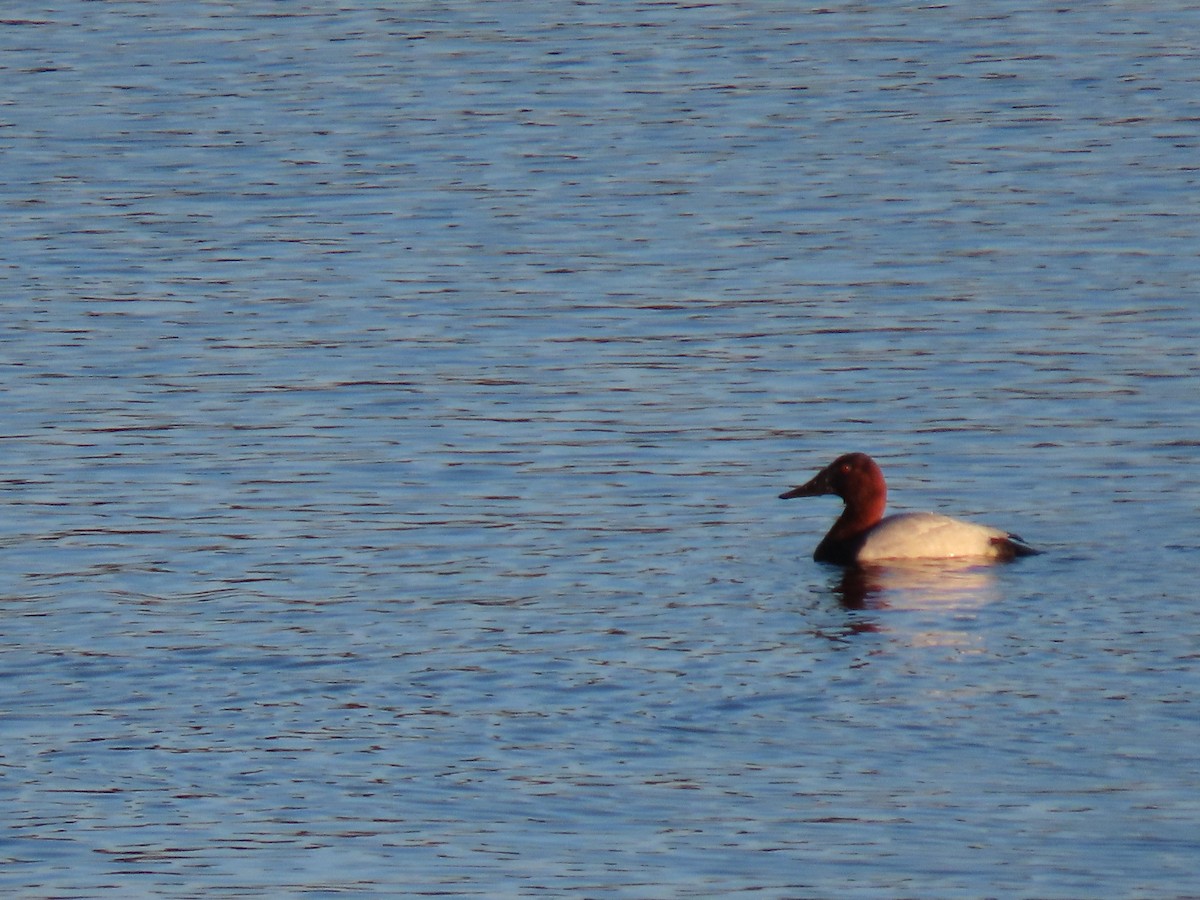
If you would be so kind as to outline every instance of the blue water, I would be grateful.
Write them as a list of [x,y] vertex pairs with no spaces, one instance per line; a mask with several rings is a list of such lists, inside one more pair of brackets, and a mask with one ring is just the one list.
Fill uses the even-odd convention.
[[[628,3],[279,4],[19,4],[0,24],[0,303],[3,307],[0,504],[0,889],[17,898],[122,896],[1194,897],[1200,836],[1199,363],[1200,8],[1190,3],[942,6]],[[779,502],[775,496],[848,449],[872,452],[888,475],[893,509],[934,509],[1017,531],[1046,553],[992,570],[881,573],[856,585],[809,557],[838,508],[832,498]]]

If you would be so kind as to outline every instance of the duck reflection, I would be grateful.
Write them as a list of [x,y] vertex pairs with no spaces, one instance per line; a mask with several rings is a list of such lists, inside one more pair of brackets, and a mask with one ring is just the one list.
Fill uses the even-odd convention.
[[997,599],[994,568],[975,560],[923,560],[919,561],[898,561],[884,565],[866,565],[847,568],[831,582],[830,589],[844,608],[856,610],[873,609],[964,609],[977,607]]

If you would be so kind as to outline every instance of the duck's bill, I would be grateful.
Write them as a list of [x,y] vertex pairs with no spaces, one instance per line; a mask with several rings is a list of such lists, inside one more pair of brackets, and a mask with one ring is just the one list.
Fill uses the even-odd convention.
[[821,496],[832,493],[827,474],[823,471],[803,485],[795,487],[779,495],[779,499],[789,499],[799,497]]

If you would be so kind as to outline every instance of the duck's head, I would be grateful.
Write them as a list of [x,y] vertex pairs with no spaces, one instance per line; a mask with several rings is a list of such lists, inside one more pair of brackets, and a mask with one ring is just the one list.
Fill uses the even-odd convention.
[[879,467],[868,454],[855,452],[842,455],[804,484],[778,495],[782,499],[828,495],[840,496],[848,505],[864,505],[870,503],[878,503],[886,498],[886,484]]

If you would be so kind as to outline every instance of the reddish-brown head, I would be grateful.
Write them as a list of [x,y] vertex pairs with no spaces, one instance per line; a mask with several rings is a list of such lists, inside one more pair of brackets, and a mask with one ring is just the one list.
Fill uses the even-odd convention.
[[825,495],[836,495],[844,500],[848,508],[857,512],[860,517],[878,519],[882,514],[886,501],[886,484],[881,470],[871,457],[863,453],[849,453],[839,457],[805,484],[794,488],[780,495],[781,499]]

